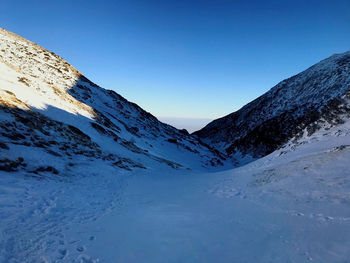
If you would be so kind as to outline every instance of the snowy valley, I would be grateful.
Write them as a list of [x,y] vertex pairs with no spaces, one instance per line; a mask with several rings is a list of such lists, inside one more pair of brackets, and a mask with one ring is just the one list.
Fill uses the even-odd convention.
[[348,103],[350,82],[350,52],[335,55],[297,75],[280,83],[268,92],[238,111],[211,123],[193,135],[161,122],[135,104],[128,101],[113,91],[106,90],[93,83],[59,56],[13,33],[0,28],[0,262],[237,262],[350,262],[350,156],[350,108]]

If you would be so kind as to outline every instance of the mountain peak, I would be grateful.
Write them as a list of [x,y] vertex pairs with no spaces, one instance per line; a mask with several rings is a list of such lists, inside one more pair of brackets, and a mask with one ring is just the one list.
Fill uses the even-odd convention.
[[[13,33],[0,28],[0,95],[1,124],[0,142],[8,158],[2,168],[6,170],[12,169],[16,170],[21,169],[29,173],[36,171],[40,173],[47,173],[43,166],[42,162],[55,163],[50,171],[72,170],[72,164],[96,161],[123,170],[140,169],[156,167],[203,169],[203,167],[213,167],[222,165],[223,158],[220,154],[190,135],[159,121],[152,115],[113,91],[103,89],[88,79],[80,72],[59,56]],[[17,163],[19,157],[26,166],[22,166]],[[30,154],[33,150],[41,154],[36,155]]]
[[334,55],[321,61],[300,73],[279,83],[263,95],[243,107],[239,110],[222,118],[215,120],[199,131],[193,133],[206,142],[232,155],[250,155],[254,157],[260,157],[270,153],[281,147],[288,141],[301,135],[306,130],[311,134],[322,127],[341,123],[343,118],[348,118],[349,110],[348,104],[350,84],[350,51]]

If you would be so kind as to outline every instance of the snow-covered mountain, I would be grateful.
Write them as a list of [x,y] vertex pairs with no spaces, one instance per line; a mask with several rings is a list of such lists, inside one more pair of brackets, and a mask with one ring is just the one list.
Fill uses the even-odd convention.
[[6,30],[0,31],[0,262],[191,262],[349,262],[350,254],[350,166],[348,162],[350,154],[349,83],[350,52],[332,56],[298,75],[282,82],[262,96],[237,112],[212,123],[196,134],[206,142],[244,162],[266,155],[246,165],[213,173],[209,168],[217,169],[225,160],[219,152],[187,133],[160,122],[156,118],[114,92],[103,89],[90,81],[60,57]]
[[80,162],[89,162],[100,160],[116,168],[129,170],[162,167],[197,169],[204,167],[213,167],[222,165],[223,157],[217,152],[190,135],[185,131],[181,131],[159,121],[153,116],[135,104],[128,101],[113,91],[104,89],[93,83],[67,62],[55,54],[13,33],[0,28],[0,158],[0,170],[11,171],[23,170],[33,174],[56,173],[66,170],[71,170]]
[[280,148],[292,139],[296,140],[305,135],[311,135],[316,131],[322,128],[329,128],[343,123],[350,115],[349,101],[350,97],[350,51],[342,54],[336,54],[320,62],[299,74],[281,82],[266,93],[235,112],[212,122],[199,131],[193,133],[205,142],[237,158],[248,157],[257,158],[268,154]]

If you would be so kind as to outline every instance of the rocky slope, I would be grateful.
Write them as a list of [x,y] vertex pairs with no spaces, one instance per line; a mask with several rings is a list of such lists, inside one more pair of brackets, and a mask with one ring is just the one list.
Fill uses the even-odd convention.
[[350,97],[350,51],[342,54],[336,54],[320,62],[299,74],[281,82],[266,93],[237,111],[219,119],[215,120],[199,131],[194,134],[207,143],[237,158],[248,157],[258,158],[266,155],[280,148],[288,142],[293,141],[297,142],[299,138],[305,135],[309,136],[321,128],[328,129],[341,124],[350,117],[349,101]]
[[0,28],[0,170],[7,171],[15,171],[22,170],[37,176],[50,173],[58,174],[72,169],[80,162],[90,163],[98,159],[117,169],[130,170],[163,167],[200,169],[204,167],[222,166],[223,157],[217,152],[197,140],[184,131],[180,131],[159,121],[153,116],[136,105],[128,101],[113,91],[104,89],[93,83],[67,62],[55,54],[25,39]]

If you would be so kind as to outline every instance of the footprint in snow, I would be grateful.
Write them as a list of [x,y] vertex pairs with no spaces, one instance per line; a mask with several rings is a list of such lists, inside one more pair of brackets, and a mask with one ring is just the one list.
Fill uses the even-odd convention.
[[79,252],[81,252],[85,251],[85,247],[83,246],[79,246],[75,249]]
[[60,249],[58,250],[59,254],[58,258],[60,259],[64,259],[68,254],[68,250],[66,249]]

